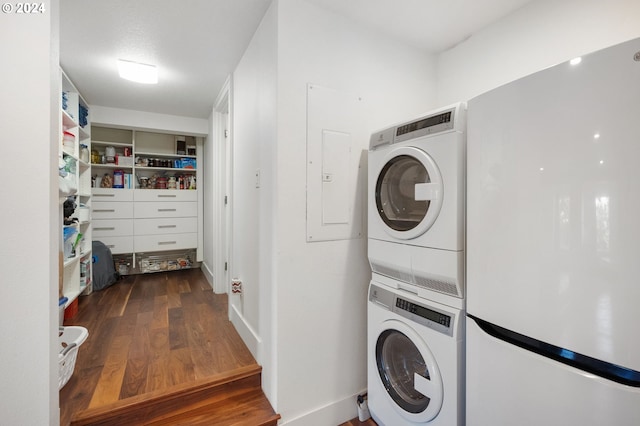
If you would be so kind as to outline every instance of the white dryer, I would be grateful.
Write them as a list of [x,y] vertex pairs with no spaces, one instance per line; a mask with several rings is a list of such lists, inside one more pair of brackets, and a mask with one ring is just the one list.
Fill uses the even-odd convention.
[[466,104],[459,103],[432,112],[414,120],[391,127],[373,134],[370,141],[368,179],[369,194],[368,201],[368,254],[372,271],[399,281],[399,288],[407,283],[413,286],[411,290],[426,298],[433,299],[429,294],[420,293],[421,288],[460,299],[464,298],[465,155],[466,147],[465,127],[466,117]]
[[464,353],[463,340],[465,316],[464,312],[448,306],[422,299],[414,294],[401,290],[396,290],[372,281],[369,288],[368,319],[368,405],[372,418],[381,426],[421,425],[434,426],[455,426],[464,424]]

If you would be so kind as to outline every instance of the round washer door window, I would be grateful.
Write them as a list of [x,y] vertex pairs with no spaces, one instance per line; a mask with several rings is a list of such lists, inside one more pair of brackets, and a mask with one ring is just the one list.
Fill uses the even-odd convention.
[[408,420],[415,422],[428,422],[437,416],[442,406],[443,398],[443,388],[441,376],[434,357],[422,339],[409,327],[403,323],[395,320],[385,321],[379,333],[375,349],[377,366],[380,379],[395,409]]
[[401,147],[391,151],[385,159],[383,167],[379,170],[375,190],[375,198],[377,211],[385,225],[385,230],[393,237],[404,240],[418,237],[428,230],[434,223],[441,209],[443,193],[443,187],[441,175],[433,159],[423,151],[414,147]]

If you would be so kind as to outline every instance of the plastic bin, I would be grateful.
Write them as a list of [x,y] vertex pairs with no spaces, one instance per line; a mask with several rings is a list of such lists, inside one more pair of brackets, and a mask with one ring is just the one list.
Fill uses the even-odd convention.
[[86,328],[77,326],[70,326],[68,327],[60,327],[59,336],[59,354],[58,358],[59,366],[59,389],[61,389],[69,380],[73,374],[79,348],[88,336],[88,331]]

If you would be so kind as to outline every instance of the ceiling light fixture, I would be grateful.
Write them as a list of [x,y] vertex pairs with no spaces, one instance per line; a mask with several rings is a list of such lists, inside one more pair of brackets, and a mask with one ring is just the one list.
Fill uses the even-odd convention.
[[582,60],[582,58],[581,57],[578,57],[571,59],[569,63],[572,65],[578,65]]
[[118,68],[120,77],[128,80],[145,84],[158,84],[158,74],[156,66],[119,59],[118,62]]

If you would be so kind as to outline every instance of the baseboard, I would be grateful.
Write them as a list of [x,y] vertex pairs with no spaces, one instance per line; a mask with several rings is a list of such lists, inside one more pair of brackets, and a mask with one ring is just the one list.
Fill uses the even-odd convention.
[[213,275],[213,272],[209,267],[205,261],[201,261],[201,269],[205,277],[209,284],[214,290],[215,293],[215,291]]
[[357,406],[357,396],[366,392],[364,390],[353,395],[316,409],[303,415],[293,419],[287,419],[285,413],[278,426],[315,426],[338,425],[358,417]]
[[242,315],[232,303],[229,307],[230,311],[230,320],[245,344],[248,348],[255,359],[260,365],[261,361],[259,350],[261,346],[261,341],[258,335],[254,331],[252,327],[248,324]]

